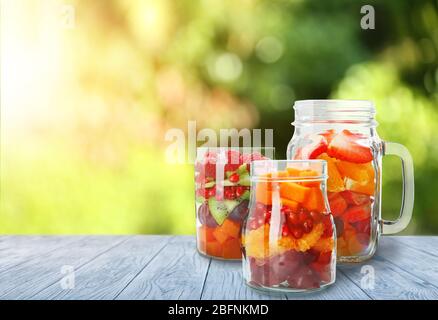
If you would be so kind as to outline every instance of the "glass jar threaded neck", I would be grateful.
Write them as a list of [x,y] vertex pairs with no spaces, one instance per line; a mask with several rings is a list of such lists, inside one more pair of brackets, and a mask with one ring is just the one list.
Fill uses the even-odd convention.
[[363,100],[299,100],[294,103],[295,117],[293,124],[295,127],[319,124],[328,124],[332,123],[347,124],[370,127],[376,127],[378,123],[375,119],[375,115],[376,113],[374,105],[371,101]]

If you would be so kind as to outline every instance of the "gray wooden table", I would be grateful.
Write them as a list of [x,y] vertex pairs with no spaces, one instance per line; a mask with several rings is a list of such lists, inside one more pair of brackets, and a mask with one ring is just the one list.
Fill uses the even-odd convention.
[[[334,285],[323,291],[302,295],[281,295],[273,296],[262,294],[244,285],[241,273],[241,264],[237,262],[225,262],[206,258],[199,255],[195,248],[195,239],[191,236],[0,236],[0,299],[438,299],[438,237],[385,237],[381,240],[378,252],[372,260],[363,265],[351,266],[340,266],[337,270],[337,280]],[[370,272],[374,273],[374,282],[367,281],[364,277],[371,276]]]

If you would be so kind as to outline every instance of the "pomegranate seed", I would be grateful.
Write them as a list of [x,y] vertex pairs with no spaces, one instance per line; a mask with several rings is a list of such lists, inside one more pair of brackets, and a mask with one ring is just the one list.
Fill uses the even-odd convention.
[[207,195],[208,197],[212,197],[216,195],[216,189],[217,188],[213,187],[211,188],[207,190],[206,189]]
[[303,232],[301,228],[302,227],[296,226],[292,229],[292,234],[294,238],[299,239],[303,236]]
[[238,174],[236,173],[234,173],[229,177],[229,181],[233,183],[237,183],[238,182],[240,178]]
[[289,236],[290,232],[288,227],[286,226],[288,225],[283,225],[282,230],[282,236],[285,237]]
[[244,187],[242,186],[237,186],[235,190],[235,193],[236,197],[241,197],[244,193],[246,191]]
[[299,212],[298,217],[300,223],[304,223],[304,221],[305,221],[309,218],[309,214],[305,211],[303,210],[305,209],[303,209]]
[[315,211],[311,211],[309,214],[311,219],[313,220],[313,222],[317,223],[321,221],[322,215],[321,213]]
[[294,225],[299,224],[300,220],[299,219],[299,215],[297,213],[291,212],[287,215],[287,221],[292,225]]
[[313,227],[313,220],[309,218],[307,220],[306,218],[306,222],[305,220],[303,224],[303,229],[305,233],[308,233],[312,231]]

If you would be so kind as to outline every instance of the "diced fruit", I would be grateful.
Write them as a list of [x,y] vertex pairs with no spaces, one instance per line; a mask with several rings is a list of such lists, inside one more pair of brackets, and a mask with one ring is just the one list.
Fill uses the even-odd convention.
[[327,238],[320,238],[312,248],[312,249],[316,250],[320,252],[331,252],[334,248],[334,242],[333,238],[329,237]]
[[349,236],[347,241],[348,245],[348,250],[349,248],[350,253],[354,255],[360,253],[365,247],[357,238],[356,234],[352,234],[354,235]]
[[217,223],[217,224],[221,225],[225,220],[228,216],[230,211],[228,211],[227,207],[223,201],[218,201],[213,197],[208,199],[208,206],[212,216]]
[[281,198],[281,200],[282,206],[286,206],[287,207],[293,212],[297,212],[299,207],[299,203],[293,200],[285,199],[286,198]]
[[215,229],[215,228],[204,226],[206,225],[203,225],[198,228],[198,233],[197,231],[198,238],[203,240],[204,241],[208,242],[209,241],[214,241],[215,239],[213,233]]
[[309,141],[309,142],[299,149],[296,155],[295,159],[315,159],[322,153],[326,152],[327,150],[327,141],[325,137],[320,135],[312,134],[307,137]]
[[223,245],[216,241],[211,241],[213,242],[207,242],[206,245],[206,254],[213,256],[220,257],[222,257],[223,251]]
[[302,203],[303,207],[310,211],[314,211],[323,212],[325,211],[325,207],[324,198],[320,189],[318,188],[310,188],[310,190],[307,196],[303,202]]
[[295,239],[299,239],[302,238],[303,234],[303,229],[299,226],[294,226],[291,231],[292,234]]
[[228,218],[234,221],[239,221],[237,222],[243,221],[243,220],[246,216],[248,213],[248,200],[244,200],[238,204],[231,212]]
[[363,245],[367,247],[369,245],[370,239],[370,234],[368,233],[357,233],[356,237],[359,242]]
[[352,205],[361,205],[366,204],[370,202],[370,196],[365,194],[358,193],[347,190],[341,193],[342,197],[346,200],[347,204]]
[[352,223],[369,218],[371,215],[371,209],[369,204],[366,205],[356,206],[351,207],[347,209],[343,216],[344,220],[350,223]]
[[336,165],[339,171],[343,177],[347,177],[361,184],[370,181],[374,180],[374,170],[371,162],[365,164],[361,164],[344,161],[337,161]]
[[234,173],[230,175],[228,179],[229,179],[230,182],[235,183],[239,182],[239,178],[240,178],[238,174],[236,173]]
[[288,225],[291,229],[294,225],[298,225],[300,223],[299,214],[294,212],[289,212],[286,216],[286,220]]
[[256,192],[255,197],[257,202],[267,205],[271,205],[272,203],[272,197],[271,184],[267,182],[258,182],[256,186]]
[[216,229],[220,231],[220,232],[232,238],[238,238],[240,234],[240,223],[228,219],[226,220],[225,220],[223,224]]
[[[229,239],[230,238],[229,235],[223,232],[222,231],[219,226],[218,229],[217,227],[213,233],[213,234],[216,240],[222,245],[226,242],[225,241]],[[228,221],[227,219],[226,221]]]
[[317,158],[322,159],[327,161],[328,173],[329,176],[327,180],[327,190],[330,192],[339,192],[344,191],[345,187],[344,186],[344,181],[337,168],[335,162],[337,161],[326,154],[322,154]]
[[359,233],[370,234],[371,224],[371,216],[368,217],[368,218],[352,223],[352,226],[356,229],[357,233]]
[[338,192],[335,196],[330,198],[329,201],[331,211],[334,217],[339,216],[341,216],[347,208],[347,206],[348,206],[346,201]]
[[225,206],[226,207],[228,212],[231,213],[234,209],[236,207],[239,205],[239,201],[233,200],[224,200],[224,202],[223,202]]
[[370,147],[359,144],[359,140],[363,139],[362,135],[353,133],[348,130],[343,130],[343,131],[335,135],[328,147],[327,152],[328,155],[337,159],[357,163],[364,163],[372,161],[373,157]]
[[331,129],[324,132],[318,134],[321,135],[325,137],[327,141],[327,142],[329,145],[336,133],[334,129]]
[[218,225],[215,219],[212,215],[209,209],[209,205],[206,204],[208,203],[202,203],[198,209],[197,214],[197,215],[200,222],[203,225],[214,228],[215,227]]
[[240,176],[239,180],[239,184],[242,186],[249,186],[251,185],[250,181],[250,177],[249,174],[244,174]]
[[287,167],[287,170],[288,176],[293,177],[299,177],[300,175],[301,170],[297,168],[291,167]]
[[302,186],[296,183],[290,182],[282,182],[280,185],[280,194],[282,198],[284,198],[298,202],[303,203],[301,202],[305,201],[309,194],[310,190],[310,188]]
[[375,187],[374,181],[371,181],[367,183],[363,184],[361,184],[350,179],[346,179],[346,189],[352,191],[365,194],[372,196],[374,195]]
[[227,259],[239,259],[242,257],[241,248],[241,240],[237,238],[233,239],[230,239],[225,242],[223,246],[223,257]]

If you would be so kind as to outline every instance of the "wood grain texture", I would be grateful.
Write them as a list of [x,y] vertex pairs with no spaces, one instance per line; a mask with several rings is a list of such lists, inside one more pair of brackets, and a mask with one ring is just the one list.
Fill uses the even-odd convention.
[[179,236],[172,240],[133,280],[118,296],[117,299],[184,299],[195,300],[200,299],[204,284],[204,280],[211,260],[198,254],[196,250],[195,238],[191,236]]
[[[228,262],[211,259],[202,256],[196,251],[195,238],[189,236],[13,236],[0,236],[0,299],[223,299],[227,300],[244,299],[262,300],[267,299],[438,299],[438,237],[382,237],[376,256],[363,264],[350,266],[338,266],[336,283],[328,288],[319,292],[305,294],[269,295],[247,287],[243,282],[240,262]],[[75,271],[75,289],[61,289],[60,281],[63,276],[60,269],[64,265],[72,266]],[[368,288],[361,283],[366,275],[363,270],[372,266],[375,276],[374,288]]]
[[28,260],[11,269],[4,270],[0,270],[0,299],[28,299],[50,285],[58,283],[63,276],[62,271],[63,266],[71,266],[76,270],[106,250],[116,245],[126,239],[120,237],[90,236],[88,237],[82,237],[79,241],[68,244],[58,250],[51,251],[40,254],[38,258]]
[[130,282],[167,244],[171,238],[163,236],[134,236],[130,237],[125,237],[125,241],[119,245],[114,247],[100,255],[82,267],[77,269],[75,273],[76,280],[74,289],[65,290],[56,282],[31,298],[36,299],[114,299]]

